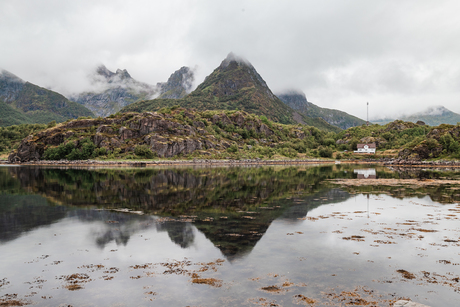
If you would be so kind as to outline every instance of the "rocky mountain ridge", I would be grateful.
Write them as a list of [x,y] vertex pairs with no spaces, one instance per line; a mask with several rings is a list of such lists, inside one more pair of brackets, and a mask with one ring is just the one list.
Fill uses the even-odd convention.
[[135,80],[131,76],[126,69],[117,69],[116,72],[112,72],[103,65],[100,65],[90,77],[94,90],[73,95],[70,98],[83,105],[92,111],[98,116],[106,117],[119,111],[124,107],[139,100],[151,99],[158,96],[165,98],[176,99],[181,98],[190,92],[193,83],[194,77],[193,71],[187,67],[183,67],[171,75],[167,82],[160,82],[155,85],[150,85],[146,83]]

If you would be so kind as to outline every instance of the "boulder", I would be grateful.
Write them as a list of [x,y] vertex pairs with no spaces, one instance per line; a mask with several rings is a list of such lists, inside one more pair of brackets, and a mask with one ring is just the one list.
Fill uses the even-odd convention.
[[110,126],[106,125],[102,125],[98,127],[96,131],[98,133],[110,134],[114,134],[115,133],[114,129]]
[[258,131],[258,132],[267,135],[265,136],[269,136],[273,134],[273,132],[269,127],[262,123],[259,128]]
[[414,302],[406,300],[399,300],[394,303],[393,307],[428,307],[430,306],[426,305],[419,303]]
[[10,154],[7,160],[11,163],[26,162],[28,161],[39,160],[44,151],[43,148],[38,146],[37,143],[32,140],[32,136],[29,136],[23,140],[20,144],[17,151]]
[[144,138],[149,145],[152,151],[157,153],[159,157],[172,157],[177,155],[181,153],[188,154],[196,150],[202,150],[202,142],[198,140],[190,138],[181,139],[179,138],[172,139],[168,139],[159,135],[151,135],[151,136]]
[[211,122],[214,124],[220,123],[225,126],[225,125],[229,125],[233,124],[231,120],[230,120],[226,114],[222,113],[223,114],[216,114],[211,118]]
[[120,139],[123,140],[125,140],[139,137],[139,132],[135,131],[136,130],[129,129],[125,127],[121,127],[119,130]]
[[102,142],[106,143],[108,139],[108,137],[102,134],[97,132],[94,137],[93,141],[96,146],[98,147],[102,147],[101,144]]
[[235,112],[235,113],[231,115],[231,119],[236,126],[240,127],[244,124],[245,120],[245,117],[240,113],[242,112]]

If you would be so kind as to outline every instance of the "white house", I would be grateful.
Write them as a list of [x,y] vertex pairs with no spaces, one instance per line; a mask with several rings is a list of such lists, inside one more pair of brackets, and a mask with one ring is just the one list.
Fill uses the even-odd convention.
[[373,168],[369,169],[355,169],[354,172],[355,173],[357,174],[357,178],[360,179],[376,179],[376,170]]
[[357,153],[370,154],[375,154],[376,148],[376,144],[374,143],[370,143],[368,144],[357,144],[357,150],[353,152]]

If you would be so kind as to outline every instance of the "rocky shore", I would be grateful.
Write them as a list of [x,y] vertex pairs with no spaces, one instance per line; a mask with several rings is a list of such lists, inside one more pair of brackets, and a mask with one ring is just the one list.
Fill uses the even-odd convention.
[[11,163],[6,160],[0,161],[1,164],[20,165],[33,165],[56,166],[130,166],[135,167],[156,166],[179,165],[199,165],[203,166],[210,165],[286,165],[309,164],[321,164],[325,163],[332,164],[336,162],[332,160],[311,159],[295,160],[272,160],[250,159],[235,160],[227,159],[195,159],[191,160],[115,160],[111,161],[97,160],[59,160],[55,161],[49,160],[42,160],[23,162]]
[[417,166],[424,167],[437,167],[441,166],[460,167],[460,161],[456,160],[450,161],[452,160],[448,160],[426,161],[420,160],[398,159],[381,159],[380,162],[383,162],[384,165],[402,166],[406,166],[417,167]]
[[380,164],[387,166],[410,167],[460,167],[460,161],[449,161],[445,160],[431,161],[425,161],[398,159],[386,159],[341,160],[311,159],[289,159],[277,160],[247,159],[234,160],[232,159],[204,159],[182,160],[101,160],[39,160],[24,162],[10,162],[7,160],[0,160],[0,164],[21,165],[34,165],[57,166],[122,166],[135,167],[156,166],[179,165],[198,165],[202,166],[213,165],[289,165],[312,164]]

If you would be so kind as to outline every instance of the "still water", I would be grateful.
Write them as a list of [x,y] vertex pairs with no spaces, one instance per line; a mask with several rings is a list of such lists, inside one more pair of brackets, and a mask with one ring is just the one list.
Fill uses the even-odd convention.
[[345,188],[332,184],[335,178],[361,179],[370,178],[458,178],[457,172],[394,171],[381,167],[335,165],[326,166],[204,168],[74,169],[34,167],[0,167],[0,305],[71,306],[344,306],[354,305],[388,306],[397,299],[404,298],[432,306],[457,306],[460,299],[460,227],[458,222],[460,190],[455,184],[423,188],[372,186]]

